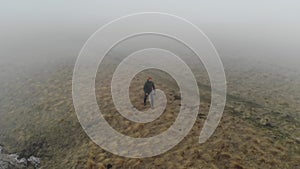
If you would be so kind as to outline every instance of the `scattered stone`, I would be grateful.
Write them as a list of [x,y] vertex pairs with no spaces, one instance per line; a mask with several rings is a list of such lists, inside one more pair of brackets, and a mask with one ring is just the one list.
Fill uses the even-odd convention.
[[31,163],[34,167],[38,168],[40,165],[40,158],[34,157],[35,156],[30,156],[30,157],[27,161]]
[[266,127],[274,127],[271,123],[269,119],[267,118],[263,119],[260,120],[261,125],[265,126]]
[[18,169],[25,168],[27,165],[27,160],[24,158],[19,159],[21,160],[17,159],[20,157],[16,154],[1,154],[0,157],[0,168],[3,169],[7,169],[14,168]]
[[113,168],[112,167],[112,165],[111,164],[107,164],[106,168],[109,169]]
[[36,157],[32,156],[31,157],[27,159],[25,158],[19,158],[19,155],[15,154],[3,154],[4,149],[2,148],[4,147],[0,146],[0,169],[12,169],[10,168],[18,169],[27,168],[29,163],[36,168],[38,168],[40,165],[40,159]]

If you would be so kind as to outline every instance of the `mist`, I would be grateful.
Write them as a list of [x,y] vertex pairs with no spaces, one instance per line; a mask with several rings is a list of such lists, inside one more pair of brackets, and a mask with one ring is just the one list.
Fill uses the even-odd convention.
[[46,2],[34,1],[2,1],[0,7],[0,35],[1,39],[0,44],[0,59],[1,67],[14,67],[10,73],[14,73],[19,66],[22,71],[29,69],[54,65],[58,62],[67,59],[75,60],[81,48],[90,35],[103,25],[112,20],[122,16],[137,12],[164,12],[180,16],[190,21],[199,27],[208,36],[215,46],[221,58],[224,59],[229,58],[254,60],[268,64],[270,63],[284,67],[299,70],[300,56],[300,3],[296,1],[246,1],[248,2],[230,1],[223,2],[217,1],[191,1],[187,3],[181,2],[166,1],[162,2],[158,1],[148,1],[144,2],[136,1],[94,1],[90,2],[82,1],[50,1]]
[[[18,168],[19,164],[24,164],[23,168],[68,168],[246,168],[299,168],[300,150],[300,87],[300,2],[295,0],[247,0],[205,1],[193,0],[189,1],[159,0],[146,1],[136,0],[95,0],[91,1],[77,0],[53,0],[49,1],[31,0],[1,0],[0,5],[0,168]],[[93,33],[106,24],[121,17],[139,12],[159,12],[175,15],[190,21],[205,33],[216,49],[222,61],[226,77],[224,76],[221,64],[209,69],[218,72],[213,75],[205,70],[208,64],[203,64],[189,47],[181,48],[182,43],[166,36],[154,35],[150,33],[132,37],[118,43],[108,52],[96,71],[97,62],[84,62],[87,55],[80,55],[81,66],[74,68],[79,54],[85,43]],[[129,76],[126,67],[119,72],[125,72],[117,86],[113,88],[114,73],[120,61],[133,52],[148,47],[167,49],[178,55],[191,69],[191,73],[184,73],[185,67],[176,66],[166,57],[162,63],[158,63],[163,54],[159,53],[154,57],[143,57],[142,63],[128,62],[126,66],[149,62],[160,65],[159,70],[153,66],[138,73],[133,77]],[[113,98],[122,98],[118,105],[124,105],[129,114],[136,115],[135,109],[142,112],[166,103],[159,117],[151,122],[143,123],[133,121],[119,112]],[[148,151],[144,145],[133,142],[125,146],[123,137],[115,137],[114,133],[120,133],[136,140],[147,140],[152,137],[164,135],[165,131],[172,131],[163,142],[149,141],[155,144]],[[208,41],[196,41],[201,50],[209,49],[208,53],[200,53],[211,63],[217,63],[209,60],[216,54]],[[165,152],[153,151],[165,142],[167,150],[174,135],[180,134],[181,143]],[[187,84],[188,93],[200,93],[196,97],[186,98],[178,79]],[[200,139],[204,126],[213,122],[208,133],[203,133],[210,138],[203,144]],[[170,21],[179,30],[178,35],[184,34],[195,35],[184,30],[193,30]],[[87,48],[97,57],[101,48],[96,45],[91,45]],[[155,98],[155,89],[164,92],[165,102]],[[117,31],[135,27],[131,23],[116,30],[112,36],[117,36]],[[134,156],[122,156],[136,146],[140,146],[134,152]],[[121,92],[115,97],[114,92],[128,87],[128,94]],[[112,152],[100,143],[106,142],[113,146]],[[112,42],[108,37],[101,36],[101,43]],[[181,113],[190,117],[194,122],[185,121]],[[148,19],[140,22],[148,27],[152,26]],[[164,62],[174,66],[174,70],[165,68]],[[108,133],[98,131],[104,131],[107,124],[111,126]],[[99,124],[97,132],[87,133]],[[82,121],[91,122],[84,127]],[[90,71],[96,73],[95,80]],[[95,120],[101,116],[101,123]],[[85,118],[81,118],[78,113],[82,113]],[[153,24],[159,24],[158,18]],[[148,152],[155,152],[152,157]],[[185,100],[193,104],[185,104]],[[216,111],[217,106],[222,110]],[[177,125],[178,120],[182,125]],[[99,143],[94,138],[100,139]],[[151,90],[146,91],[149,86]]]

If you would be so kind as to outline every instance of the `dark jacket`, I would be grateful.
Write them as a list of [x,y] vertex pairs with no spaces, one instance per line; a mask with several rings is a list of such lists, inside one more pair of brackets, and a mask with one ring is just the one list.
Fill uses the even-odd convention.
[[155,89],[155,85],[154,84],[152,81],[147,80],[144,85],[144,92],[150,94],[153,89]]

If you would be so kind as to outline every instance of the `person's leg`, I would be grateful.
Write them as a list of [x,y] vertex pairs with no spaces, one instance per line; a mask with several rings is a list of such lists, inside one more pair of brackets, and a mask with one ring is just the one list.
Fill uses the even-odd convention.
[[150,103],[152,108],[154,108],[154,91],[151,91],[150,96]]
[[144,105],[145,107],[146,103],[148,95],[145,93],[144,98]]

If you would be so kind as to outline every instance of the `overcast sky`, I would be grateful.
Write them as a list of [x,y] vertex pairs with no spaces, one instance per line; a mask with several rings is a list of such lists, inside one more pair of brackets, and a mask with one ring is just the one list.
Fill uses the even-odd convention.
[[76,58],[83,44],[93,32],[106,23],[121,16],[138,12],[164,12],[180,16],[190,21],[196,25],[206,33],[216,47],[219,52],[221,57],[231,56],[241,58],[250,58],[273,62],[288,67],[298,68],[300,61],[300,1],[282,0],[283,1],[270,0],[253,0],[243,1],[239,0],[233,1],[228,0],[224,1],[201,1],[197,0],[191,1],[166,1],[156,0],[146,1],[140,0],[132,1],[128,0],[124,1],[106,0],[97,1],[55,0],[42,1],[38,0],[19,1],[9,0],[0,0],[0,58],[2,63],[7,62],[21,62],[25,64],[38,61],[43,63],[50,59],[54,59],[64,57],[69,57]]

